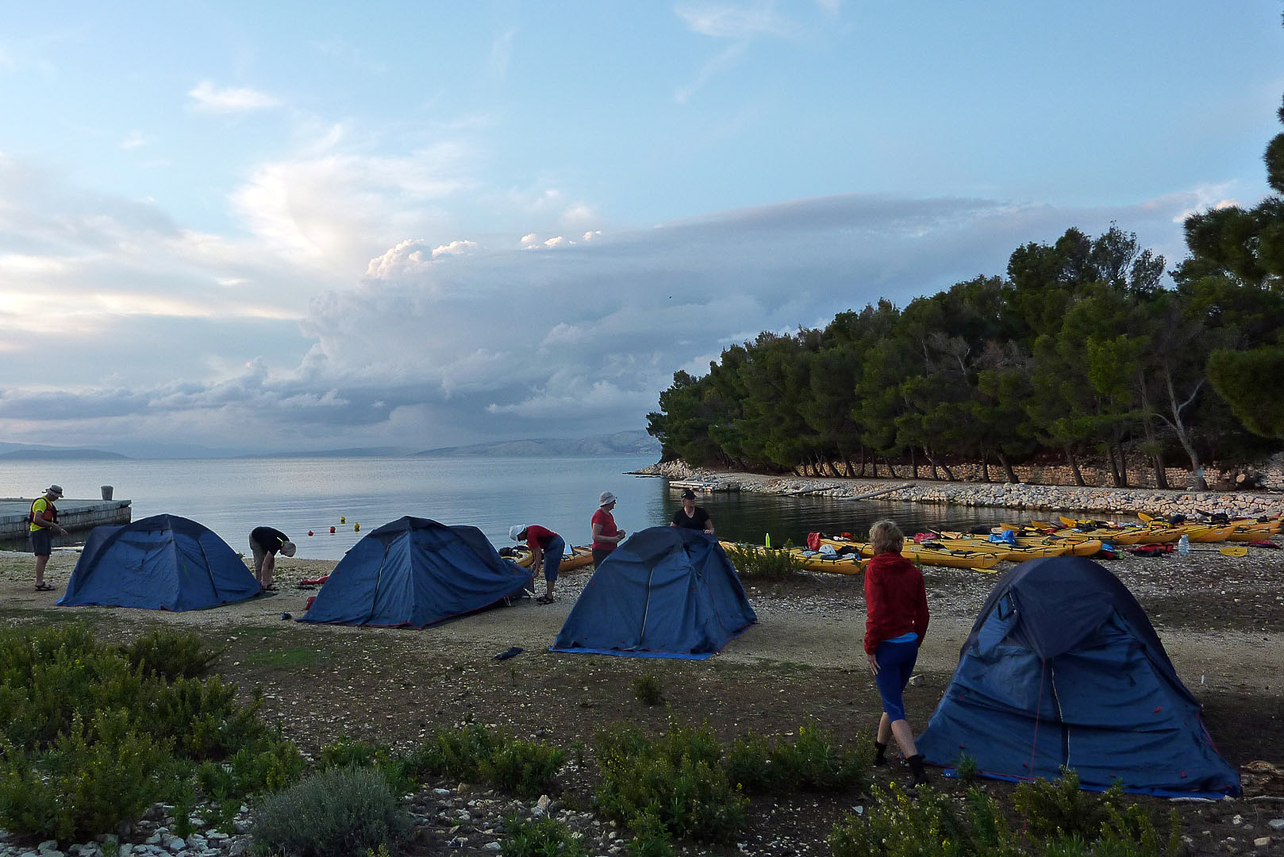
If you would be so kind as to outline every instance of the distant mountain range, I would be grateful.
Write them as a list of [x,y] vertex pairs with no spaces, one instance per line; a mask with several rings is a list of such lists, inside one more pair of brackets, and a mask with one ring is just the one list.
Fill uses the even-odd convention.
[[579,439],[535,439],[495,442],[464,446],[446,447],[415,453],[416,456],[437,457],[503,457],[554,456],[577,457],[634,454],[660,454],[660,443],[643,431],[627,431]]
[[4,442],[0,442],[0,461],[57,460],[63,461],[120,460],[135,458],[222,458],[234,457],[267,458],[380,457],[414,456],[435,457],[577,457],[638,454],[659,456],[660,443],[643,431],[625,431],[578,439],[560,439],[550,438],[494,442],[441,448],[415,452],[408,448],[390,447],[371,447],[242,455],[227,451],[195,447],[154,449],[154,454],[129,455],[89,448],[60,448]]
[[5,452],[0,452],[0,460],[20,461],[33,460],[123,460],[129,457],[116,453],[93,449],[77,448],[64,449],[48,448],[20,448]]

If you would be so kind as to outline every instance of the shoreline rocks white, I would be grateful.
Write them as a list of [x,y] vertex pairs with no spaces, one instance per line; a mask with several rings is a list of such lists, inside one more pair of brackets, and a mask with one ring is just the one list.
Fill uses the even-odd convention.
[[1284,494],[1263,491],[1245,492],[1195,491],[1140,488],[1087,487],[1022,483],[976,483],[924,480],[778,476],[693,467],[681,461],[656,463],[635,473],[675,480],[701,483],[705,491],[746,491],[784,496],[802,494],[854,499],[877,493],[879,500],[963,506],[982,506],[1041,511],[1084,511],[1117,515],[1135,515],[1139,512],[1166,517],[1179,514],[1191,518],[1222,511],[1232,516],[1272,516],[1284,513]]

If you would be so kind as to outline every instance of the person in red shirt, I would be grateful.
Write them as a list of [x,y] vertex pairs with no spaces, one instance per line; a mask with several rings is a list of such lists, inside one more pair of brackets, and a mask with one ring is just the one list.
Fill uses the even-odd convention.
[[610,490],[600,493],[598,510],[591,517],[592,541],[592,552],[595,567],[599,566],[625,537],[625,530],[617,528],[612,512],[618,499]]
[[532,585],[535,574],[542,566],[546,583],[546,593],[536,599],[539,604],[551,604],[554,600],[554,588],[563,555],[565,551],[565,542],[558,534],[542,526],[534,524],[530,525],[516,525],[510,528],[509,535],[515,541],[525,541],[532,554]]
[[893,520],[882,520],[871,526],[870,537],[874,555],[865,569],[864,587],[867,613],[864,649],[884,705],[877,732],[875,765],[886,764],[885,753],[890,738],[894,736],[913,773],[910,788],[929,782],[904,709],[903,691],[909,680],[928,626],[929,616],[923,577],[917,567],[902,556],[903,535]]

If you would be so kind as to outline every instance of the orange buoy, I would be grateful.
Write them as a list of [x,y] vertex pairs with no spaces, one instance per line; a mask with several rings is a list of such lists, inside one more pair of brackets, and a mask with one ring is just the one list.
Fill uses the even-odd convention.
[[360,524],[358,523],[354,523],[354,532],[358,532],[360,529]]
[[341,516],[340,521],[341,525],[342,524],[346,523],[346,516]]

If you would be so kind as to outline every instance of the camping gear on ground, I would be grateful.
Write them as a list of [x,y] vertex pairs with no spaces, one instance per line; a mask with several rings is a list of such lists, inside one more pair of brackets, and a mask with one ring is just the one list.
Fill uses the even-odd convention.
[[[955,550],[947,547],[940,543],[931,541],[917,544],[907,540],[902,545],[901,554],[912,562],[923,565],[935,565],[960,568],[968,568],[981,571],[992,571],[1001,560],[1001,556],[993,550]],[[873,557],[873,549],[870,544],[830,538],[822,538],[822,544],[827,543],[831,544],[837,549],[848,546],[854,546],[867,558]]]
[[164,514],[144,518],[126,525],[94,527],[74,568],[66,592],[56,603],[63,606],[115,606],[178,611],[208,608],[253,597],[261,590],[258,582],[237,553],[221,538],[203,525],[186,518]]
[[704,659],[716,653],[757,620],[731,563],[717,541],[701,532],[669,526],[644,529],[620,544],[594,572],[560,630],[551,651],[671,658]]
[[973,759],[982,775],[1007,780],[1058,779],[1062,768],[1075,770],[1084,788],[1101,789],[1119,781],[1126,790],[1160,795],[1209,796],[1238,795],[1241,788],[1236,770],[1218,755],[1200,718],[1200,706],[1180,680],[1143,609],[1118,578],[1093,561],[1076,557],[1057,557],[1021,564],[996,585],[980,612],[961,651],[958,666],[917,747],[930,763],[953,767],[963,758]]
[[[568,545],[565,550],[559,569],[559,573],[569,572],[591,564],[593,560],[591,547],[581,546],[572,547]],[[530,569],[533,553],[524,544],[516,547],[499,549],[501,556],[508,556],[520,567]]]
[[501,557],[479,529],[471,526],[448,526],[435,521],[406,516],[371,531],[351,548],[331,573],[300,622],[421,628],[522,596],[531,574]]

